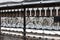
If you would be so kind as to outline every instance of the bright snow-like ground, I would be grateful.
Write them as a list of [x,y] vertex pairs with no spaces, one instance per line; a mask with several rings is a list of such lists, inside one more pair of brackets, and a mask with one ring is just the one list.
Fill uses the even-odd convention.
[[[59,34],[60,36],[60,31],[52,31],[44,30],[44,33],[47,34]],[[19,28],[6,28],[2,27],[1,29],[8,30],[20,31],[23,31],[23,29]],[[30,29],[26,29],[27,32],[32,32],[43,33],[43,30],[38,30]],[[22,33],[17,33],[4,31],[0,31],[3,33],[13,34],[18,35],[24,36],[23,35]],[[58,37],[52,36],[54,37],[50,36],[44,36],[44,38],[55,39],[60,39],[60,37]],[[28,36],[35,37],[33,36],[38,37],[42,37],[43,39],[43,36],[39,35],[27,34],[25,35]]]

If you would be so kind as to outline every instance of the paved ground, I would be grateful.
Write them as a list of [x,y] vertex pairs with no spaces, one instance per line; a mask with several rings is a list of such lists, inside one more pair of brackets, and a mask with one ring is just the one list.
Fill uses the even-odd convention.
[[2,35],[0,40],[24,40],[20,38],[20,35],[19,37],[10,35]]

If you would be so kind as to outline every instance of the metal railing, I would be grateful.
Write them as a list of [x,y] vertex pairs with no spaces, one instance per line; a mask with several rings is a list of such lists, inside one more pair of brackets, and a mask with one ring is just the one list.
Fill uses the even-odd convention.
[[[47,34],[44,33],[45,30],[48,30],[51,31],[51,30],[54,30],[54,31],[60,31],[60,29],[59,29],[60,27],[58,28],[56,27],[56,29],[54,29],[55,26],[53,26],[51,27],[51,25],[49,24],[50,27],[48,27],[46,25],[48,25],[48,23],[49,21],[48,20],[52,21],[50,23],[53,22],[55,16],[60,16],[58,15],[59,14],[59,9],[60,9],[60,7],[44,7],[44,8],[23,8],[23,9],[21,9],[19,8],[19,9],[8,9],[8,10],[0,10],[0,13],[1,13],[1,18],[0,18],[0,21],[3,21],[3,20],[1,20],[1,18],[8,17],[7,19],[4,20],[7,20],[7,22],[9,22],[8,20],[10,20],[11,23],[10,27],[9,26],[7,26],[9,24],[7,23],[7,25],[5,26],[0,22],[0,25],[1,27],[7,27],[7,28],[23,28],[23,32],[22,31],[15,31],[16,29],[15,30],[9,30],[7,29],[7,30],[1,30],[1,31],[7,31],[8,30],[10,34],[11,32],[17,32],[17,35],[18,33],[23,33],[23,38],[24,40],[33,40],[36,39],[36,40],[39,40],[40,36],[38,37],[38,39],[34,37],[34,36],[36,36],[36,35],[34,35],[34,36],[32,35],[33,36],[33,39],[30,39],[31,37],[28,37],[28,38],[26,37],[26,35],[31,36],[30,34],[37,34],[38,35],[38,34],[43,36],[43,39],[45,39],[44,37],[44,35],[47,35]],[[13,26],[11,26],[12,25],[12,22],[11,22],[14,16],[14,18],[21,17],[21,19],[23,19],[23,23],[22,23],[23,27],[18,27],[16,26],[18,24],[16,23]],[[31,32],[26,32],[27,29],[31,29],[32,30],[32,29],[35,29],[35,32],[36,30],[42,30],[44,32],[39,34],[39,33],[35,33],[31,31]],[[47,22],[47,23],[44,23],[42,22],[42,24],[47,24],[43,26],[44,25],[40,26],[40,23],[39,26],[40,26],[40,28],[39,29],[37,25],[39,21],[42,21],[43,20],[45,22],[45,20],[47,20],[46,22]],[[34,27],[29,27],[27,26],[29,23],[32,23],[33,25],[36,25]],[[55,36],[57,35],[57,36],[60,36],[60,35],[57,34],[54,34],[54,35],[51,34],[48,34],[48,35]],[[49,12],[50,14],[49,15],[50,17],[48,17],[48,15],[47,15],[47,10],[49,10]],[[59,26],[59,22],[58,23],[56,23]],[[56,14],[53,14],[53,13],[56,13]],[[49,40],[46,38],[46,40]],[[8,18],[10,17],[11,19]],[[19,19],[18,21],[21,20]],[[32,11],[34,11],[33,13]],[[41,18],[43,18],[42,20]],[[37,11],[38,11],[38,14]],[[50,18],[48,19],[48,18]],[[29,19],[27,20],[27,19]],[[34,20],[34,19],[36,19]],[[46,19],[44,20],[44,19]],[[20,21],[20,22],[22,22]],[[36,22],[36,21],[38,21]],[[44,11],[43,11],[44,10]],[[28,12],[29,11],[29,12]],[[53,11],[54,11],[54,12]],[[40,18],[40,19],[39,18]],[[16,21],[15,21],[16,22]],[[1,25],[2,25],[2,26]],[[14,26],[15,25],[15,26]],[[44,27],[45,26],[45,27]],[[27,28],[28,27],[28,28]],[[43,27],[43,28],[42,27]],[[50,29],[51,28],[51,29]],[[58,29],[58,30],[57,29]],[[4,32],[3,32],[4,33]],[[29,35],[28,34],[29,34]],[[27,38],[27,39],[26,38]],[[42,38],[41,38],[42,39]],[[53,39],[52,40],[53,40]]]

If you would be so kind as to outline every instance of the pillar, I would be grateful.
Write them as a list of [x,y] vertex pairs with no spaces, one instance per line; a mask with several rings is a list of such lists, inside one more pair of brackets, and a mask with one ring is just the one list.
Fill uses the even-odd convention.
[[21,11],[21,9],[18,10]]
[[11,12],[10,8],[8,11]]
[[59,7],[55,7],[56,11],[56,16],[58,16],[58,13]]
[[36,14],[37,8],[34,8],[35,13],[34,16],[36,16]]
[[50,16],[52,16],[52,13],[53,7],[49,7],[50,11]]
[[27,16],[27,12],[28,8],[26,8],[25,14],[26,12],[25,16]]
[[45,12],[45,16],[47,16],[47,9],[49,8],[44,8]]
[[39,14],[40,12],[39,16],[41,16],[41,12],[42,8],[38,8],[39,10]]
[[33,8],[29,8],[30,13],[30,17],[31,15],[32,11],[31,13],[32,9]]

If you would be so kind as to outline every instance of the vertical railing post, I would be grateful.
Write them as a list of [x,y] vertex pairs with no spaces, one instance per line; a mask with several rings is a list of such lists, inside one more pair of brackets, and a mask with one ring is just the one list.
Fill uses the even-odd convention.
[[44,8],[45,12],[45,16],[47,16],[47,9],[49,8]]
[[1,40],[1,13],[0,15],[0,40]]
[[59,7],[55,7],[56,11],[56,16],[58,16],[58,13]]
[[50,16],[52,16],[52,13],[53,7],[49,7],[50,11]]
[[24,30],[23,34],[24,40],[26,40],[26,19],[25,14],[26,10],[25,9],[27,8],[24,8],[24,25],[23,32]]
[[35,12],[34,16],[36,16],[36,14],[37,8],[34,8],[34,12]]
[[32,13],[31,14],[32,8],[29,8],[30,13],[30,17]]
[[39,10],[39,16],[41,16],[41,12],[42,8],[38,8]]

